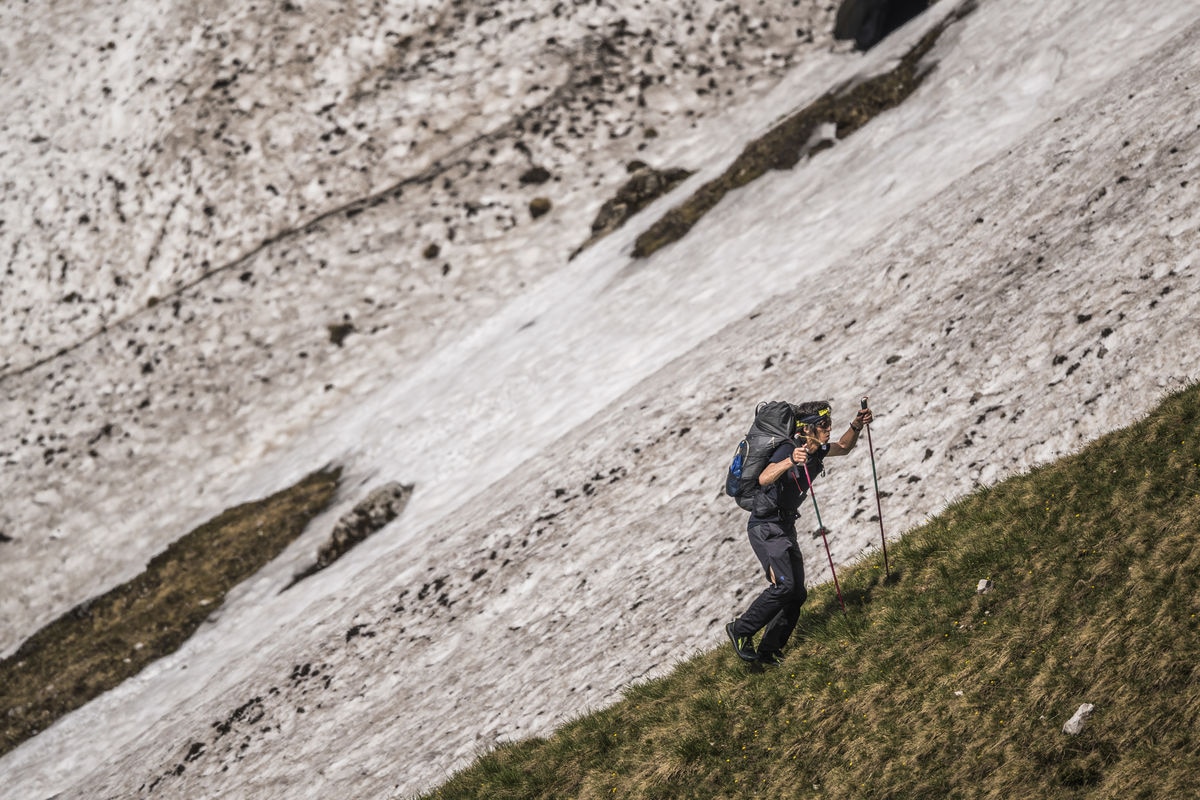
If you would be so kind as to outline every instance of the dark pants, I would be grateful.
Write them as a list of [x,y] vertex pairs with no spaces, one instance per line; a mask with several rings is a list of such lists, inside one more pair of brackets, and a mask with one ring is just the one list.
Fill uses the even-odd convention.
[[778,652],[785,646],[799,619],[800,608],[807,598],[807,592],[804,586],[804,568],[794,529],[786,530],[778,523],[759,523],[748,526],[748,535],[751,546],[763,567],[770,585],[760,593],[745,613],[734,622],[733,632],[738,636],[751,636],[765,628],[762,639],[757,648],[760,653]]

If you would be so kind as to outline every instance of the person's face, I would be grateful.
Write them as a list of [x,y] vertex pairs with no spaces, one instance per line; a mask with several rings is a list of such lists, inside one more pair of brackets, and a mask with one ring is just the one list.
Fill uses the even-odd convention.
[[809,442],[815,441],[822,445],[829,442],[831,431],[831,423],[827,417],[814,425],[805,425],[802,430],[804,439]]

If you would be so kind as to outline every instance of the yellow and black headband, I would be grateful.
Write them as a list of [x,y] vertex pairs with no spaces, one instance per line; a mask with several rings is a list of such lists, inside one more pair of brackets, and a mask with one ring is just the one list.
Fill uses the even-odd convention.
[[828,423],[830,416],[830,408],[824,408],[815,413],[805,415],[797,418],[796,423],[797,429],[805,425],[818,425],[824,422]]

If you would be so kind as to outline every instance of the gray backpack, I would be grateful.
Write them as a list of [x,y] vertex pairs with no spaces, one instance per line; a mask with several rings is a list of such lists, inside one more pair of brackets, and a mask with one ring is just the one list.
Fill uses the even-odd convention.
[[755,499],[762,492],[757,480],[776,448],[785,441],[790,440],[795,432],[796,410],[791,404],[781,401],[761,402],[756,410],[754,421],[745,437],[739,444],[727,471],[725,488],[726,494],[733,497],[740,507],[748,511],[755,511]]

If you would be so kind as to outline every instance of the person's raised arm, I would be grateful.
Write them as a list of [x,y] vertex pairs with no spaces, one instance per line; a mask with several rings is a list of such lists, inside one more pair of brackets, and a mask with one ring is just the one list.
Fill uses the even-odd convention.
[[873,416],[869,408],[859,410],[845,433],[837,441],[830,444],[828,456],[843,456],[850,452],[857,443],[859,435],[865,425],[869,424],[873,420]]

